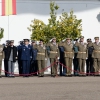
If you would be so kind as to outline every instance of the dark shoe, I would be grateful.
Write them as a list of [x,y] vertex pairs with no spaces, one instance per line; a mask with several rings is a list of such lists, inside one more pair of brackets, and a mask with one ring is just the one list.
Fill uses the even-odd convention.
[[42,75],[38,75],[38,77],[42,77]]
[[72,77],[72,75],[68,75],[68,77]]
[[1,79],[3,77],[1,76],[0,76]]
[[44,77],[44,75],[41,75],[41,77]]
[[51,77],[55,77],[57,75],[51,75]]

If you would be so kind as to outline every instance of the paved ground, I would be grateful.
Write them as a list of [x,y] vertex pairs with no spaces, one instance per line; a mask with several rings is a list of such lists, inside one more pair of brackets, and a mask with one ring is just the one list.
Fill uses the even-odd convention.
[[6,78],[4,77],[0,79],[0,100],[100,100],[100,77],[56,77],[58,78],[46,77],[42,78],[34,77],[25,78],[21,77],[11,78]]

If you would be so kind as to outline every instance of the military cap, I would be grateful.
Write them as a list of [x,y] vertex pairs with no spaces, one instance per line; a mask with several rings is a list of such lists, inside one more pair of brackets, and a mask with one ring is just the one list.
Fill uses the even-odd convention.
[[6,40],[6,42],[9,42],[9,40]]
[[81,36],[80,39],[84,39],[84,36]]
[[88,38],[87,41],[91,41],[91,38]]
[[71,38],[66,38],[66,40],[71,40]]
[[57,38],[55,37],[53,37],[52,40]]
[[25,41],[28,41],[29,43],[29,39],[23,39],[25,43]]
[[77,38],[75,39],[74,40],[74,41],[78,41],[78,38]]
[[100,38],[98,37],[93,38],[96,40]]
[[33,43],[35,43],[35,40],[30,41]]
[[62,42],[65,42],[66,39],[63,39]]
[[39,40],[43,42],[45,40],[41,39]]
[[14,40],[10,40],[10,43],[14,43]]

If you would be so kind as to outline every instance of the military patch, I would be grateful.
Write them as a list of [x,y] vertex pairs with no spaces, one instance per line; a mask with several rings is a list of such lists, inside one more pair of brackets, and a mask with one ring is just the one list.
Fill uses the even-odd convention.
[[87,46],[86,42],[85,44],[84,42],[84,48],[88,47]]
[[46,49],[44,46],[43,49]]
[[70,47],[73,48],[73,46],[74,45],[70,44]]
[[53,44],[50,44],[50,46],[53,46]]
[[0,52],[3,51],[3,48],[0,48]]

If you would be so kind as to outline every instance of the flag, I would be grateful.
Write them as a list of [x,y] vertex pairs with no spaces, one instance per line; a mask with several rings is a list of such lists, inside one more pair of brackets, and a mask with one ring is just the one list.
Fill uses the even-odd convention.
[[1,2],[1,16],[7,16],[12,15],[16,15],[16,0],[0,0]]

